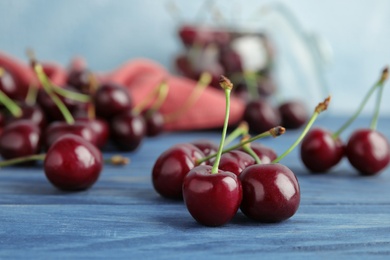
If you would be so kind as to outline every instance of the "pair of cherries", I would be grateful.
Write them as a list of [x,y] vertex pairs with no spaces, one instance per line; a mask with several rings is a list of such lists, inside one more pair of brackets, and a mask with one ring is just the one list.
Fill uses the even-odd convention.
[[[353,116],[342,125],[339,130],[334,133],[322,128],[317,128],[310,131],[303,141],[301,147],[301,159],[305,166],[313,173],[323,173],[328,171],[335,166],[346,156],[351,165],[362,175],[367,176],[377,175],[390,164],[390,146],[388,141],[385,136],[376,130],[379,113],[380,102],[385,81],[388,77],[388,70],[386,67],[382,72],[380,79],[369,91]],[[360,113],[370,97],[376,91],[378,91],[378,99],[376,103],[376,110],[370,128],[364,128],[355,130],[349,138],[348,142],[344,144],[339,136],[357,117]]]
[[[196,221],[207,226],[220,226],[231,220],[239,209],[250,218],[262,222],[279,222],[287,219],[294,215],[300,205],[300,192],[298,180],[292,171],[285,166],[277,163],[293,149],[302,139],[305,132],[303,131],[302,136],[283,154],[276,158],[276,154],[270,149],[260,145],[252,144],[249,149],[250,154],[235,149],[254,140],[254,138],[244,141],[239,144],[228,149],[222,155],[227,128],[229,112],[229,97],[232,84],[228,79],[221,76],[221,86],[225,90],[227,107],[224,127],[222,131],[221,143],[218,147],[209,141],[200,141],[175,145],[160,155],[153,166],[152,175],[153,186],[158,193],[164,197],[175,199],[183,198],[189,212]],[[272,135],[276,136],[284,133],[284,128],[276,127],[264,134],[257,135],[255,138]],[[317,107],[313,119],[322,111],[326,109],[329,99]],[[313,125],[314,119],[307,124],[306,129]],[[260,158],[265,162],[260,164]],[[214,161],[209,159],[216,157]]]

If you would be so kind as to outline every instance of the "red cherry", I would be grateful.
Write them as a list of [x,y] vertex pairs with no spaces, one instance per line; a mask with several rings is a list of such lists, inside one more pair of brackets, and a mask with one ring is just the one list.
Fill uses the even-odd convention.
[[333,167],[338,164],[344,155],[344,145],[339,137],[333,139],[332,133],[324,129],[319,128],[315,128],[309,131],[305,137],[302,141],[300,149],[300,153],[302,161],[304,164],[311,172],[316,173],[326,172]]
[[288,168],[280,164],[257,164],[248,167],[243,171],[239,177],[242,184],[243,196],[241,206],[241,210],[245,215],[254,220],[261,222],[280,222],[289,218],[295,214],[300,204],[300,189],[298,181],[293,172]]
[[161,154],[156,161],[153,167],[152,174],[152,180],[154,188],[161,196],[173,199],[182,199],[182,191],[183,179],[191,169],[195,167],[196,163],[196,160],[200,159],[205,156],[198,148],[191,144],[185,143],[175,145]]
[[14,100],[23,100],[26,94],[26,88],[22,87],[18,84],[17,80],[13,78],[13,76],[6,70],[0,67],[0,91],[4,92],[5,95]]
[[244,169],[251,165],[255,164],[255,162],[254,158],[250,155],[242,151],[236,150],[234,150],[229,152],[222,154],[218,168],[223,171],[231,172],[238,176],[239,176]]
[[95,143],[98,148],[103,148],[107,142],[110,134],[109,133],[109,126],[107,122],[103,120],[95,118],[95,119],[84,117],[79,117],[75,119],[75,120],[79,122],[85,122],[91,129],[95,134],[96,139]]
[[29,105],[25,103],[18,104],[22,111],[22,116],[18,117],[19,118],[11,117],[7,118],[7,124],[16,121],[23,119],[30,120],[39,126],[41,130],[44,130],[47,124],[45,113],[43,111],[40,106],[36,105]]
[[132,106],[132,100],[130,95],[126,89],[120,85],[112,83],[106,83],[99,87],[94,96],[94,100],[96,111],[97,116],[102,117],[109,120],[114,116],[124,112],[130,111]]
[[79,136],[83,138],[83,139],[96,145],[97,141],[96,133],[91,129],[88,123],[84,122],[77,121],[73,124],[68,124],[63,121],[57,121],[49,125],[46,129],[45,134],[43,137],[45,148],[49,149],[54,142],[55,142],[61,137],[66,134],[71,134]]
[[[190,143],[192,144],[201,150],[205,156],[210,156],[208,155],[215,154],[218,150],[218,145],[211,141],[206,139],[200,139],[202,140],[197,140]],[[207,161],[206,164],[210,164],[210,161]]]
[[101,172],[103,160],[101,152],[94,145],[82,138],[71,134],[67,134],[60,138],[51,146],[46,155],[44,162],[44,169],[46,177],[53,185],[62,190],[72,190],[70,191],[84,190],[92,186],[97,180]]
[[295,100],[291,100],[285,102],[280,105],[278,109],[282,119],[282,124],[285,128],[290,129],[295,129],[299,128],[304,125],[307,121],[309,117],[308,111],[307,110],[305,106],[301,101]]
[[133,114],[132,111],[128,111],[128,112],[117,115],[111,122],[110,132],[113,141],[118,148],[124,151],[135,151],[141,144],[143,140],[146,133],[146,125],[144,120],[142,116]]
[[248,123],[250,131],[254,133],[261,133],[267,131],[272,128],[277,126],[281,124],[281,119],[279,114],[277,110],[273,108],[269,102],[264,99],[258,99],[248,103],[245,109],[243,119]]
[[164,118],[162,114],[160,112],[156,111],[150,111],[146,110],[142,115],[144,119],[146,126],[146,135],[150,137],[156,136],[162,133],[164,129]]
[[[253,142],[249,145],[251,145],[251,149],[254,151],[261,161],[262,164],[266,164],[270,163],[277,158],[277,156],[276,152],[272,149],[266,146],[259,143],[255,143]],[[245,152],[243,148],[239,149],[244,152]]]
[[356,169],[363,175],[371,176],[380,173],[383,169],[387,167],[390,161],[390,146],[388,141],[384,135],[379,132],[375,130],[367,129],[359,129],[354,132],[351,136],[346,146],[346,155],[348,159],[352,166]]
[[3,131],[0,136],[0,152],[1,156],[5,159],[11,159],[30,155],[37,154],[40,150],[40,136],[41,132],[39,127],[35,123],[30,120],[19,120],[9,124],[3,128]]
[[74,70],[70,71],[67,77],[67,84],[68,84],[81,92],[86,94],[90,93],[90,87],[91,73],[89,70],[85,69],[76,69],[78,70]]
[[185,177],[183,183],[183,195],[184,201],[188,210],[194,219],[202,225],[211,226],[221,226],[231,220],[237,212],[242,199],[242,191],[241,184],[237,176],[233,173],[219,170],[218,173],[212,174],[212,167],[208,165],[203,165],[193,168]]

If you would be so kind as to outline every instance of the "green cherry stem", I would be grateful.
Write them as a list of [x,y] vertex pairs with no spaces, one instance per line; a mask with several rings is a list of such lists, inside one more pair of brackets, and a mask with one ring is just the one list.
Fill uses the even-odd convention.
[[36,104],[38,92],[38,89],[36,85],[34,84],[30,84],[28,90],[25,100],[25,103],[32,106]]
[[18,118],[18,117],[22,116],[22,111],[20,107],[2,91],[0,89],[0,103],[4,105],[14,117]]
[[[245,149],[243,150],[253,157],[256,163],[256,164],[260,164],[262,163],[260,158],[259,157],[254,151],[251,147],[250,143],[248,143],[242,146],[244,147],[241,148]],[[243,137],[242,141],[244,141],[250,139],[250,137],[251,136],[247,135]]]
[[384,82],[387,80],[389,72],[388,71],[388,67],[387,67],[383,70],[381,80],[380,79],[381,84],[379,85],[379,89],[377,95],[377,102],[376,102],[374,115],[371,122],[370,127],[373,130],[375,130],[377,126],[378,120],[379,118],[380,106],[382,99],[384,86]]
[[[274,138],[279,136],[285,133],[286,129],[284,127],[278,126],[267,131],[250,138],[246,140],[243,140],[239,143],[223,150],[221,154],[226,153],[239,148],[247,144],[260,139],[272,136]],[[196,161],[196,165],[200,165],[202,163],[215,157],[216,157],[217,153],[215,153],[208,156],[202,158]]]
[[149,109],[150,111],[154,112],[159,110],[160,108],[164,103],[168,95],[169,90],[169,86],[166,81],[163,81],[159,87],[158,92],[157,99]]
[[77,101],[84,103],[91,101],[91,97],[88,95],[87,95],[62,88],[58,86],[52,84],[52,89],[53,87],[54,92],[61,96]]
[[237,138],[244,135],[248,134],[249,128],[248,123],[244,121],[240,123],[237,128],[230,133],[226,138],[225,141],[224,146],[228,146],[231,143]]
[[34,154],[36,155],[32,155],[16,158],[3,161],[0,162],[0,168],[9,166],[26,162],[40,160],[44,160],[46,155],[47,154]]
[[252,100],[256,100],[260,97],[257,86],[257,77],[256,73],[252,72],[244,72],[243,74],[244,80],[246,84],[249,91],[250,97],[251,95]]
[[306,125],[300,136],[298,138],[285,152],[272,161],[272,163],[277,163],[281,160],[293,150],[302,140],[310,129],[320,113],[327,109],[330,101],[331,97],[329,96],[322,102],[317,105],[312,116]]
[[57,106],[61,112],[64,117],[66,122],[69,124],[74,124],[75,121],[69,110],[61,100],[54,92],[52,87],[53,85],[45,73],[41,64],[39,64],[35,58],[33,53],[31,51],[27,51],[29,52],[27,53],[29,57],[34,70],[39,80],[43,87],[46,92]]
[[[337,139],[340,134],[348,127],[349,127],[351,123],[355,121],[355,120],[359,115],[365,106],[371,96],[375,91],[377,88],[383,86],[384,82],[387,80],[388,76],[388,68],[386,67],[382,72],[381,77],[369,90],[362,101],[357,110],[339,129],[335,132],[333,133],[332,138]],[[377,120],[374,116],[373,121]],[[376,124],[375,122],[371,122],[373,123],[370,125]]]
[[230,81],[229,79],[222,75],[221,76],[219,82],[221,87],[224,89],[225,93],[226,102],[225,109],[225,115],[220,144],[217,153],[215,161],[213,165],[211,173],[214,174],[218,173],[218,169],[223,149],[226,136],[229,118],[230,110],[230,94],[233,87],[233,85]]

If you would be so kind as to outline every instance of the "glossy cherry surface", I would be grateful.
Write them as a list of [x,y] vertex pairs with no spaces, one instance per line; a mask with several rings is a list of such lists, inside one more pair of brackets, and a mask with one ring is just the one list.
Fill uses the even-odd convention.
[[278,109],[282,119],[282,126],[288,129],[295,129],[299,128],[304,125],[307,121],[309,117],[308,111],[307,110],[303,102],[296,100],[292,100],[284,102],[280,105]]
[[351,136],[346,146],[346,155],[351,165],[363,175],[375,175],[381,172],[385,168],[389,165],[390,159],[390,148],[389,143],[385,136],[379,132],[375,130],[367,129],[357,129]]
[[12,74],[7,71],[7,70],[0,68],[0,90],[6,95],[10,98],[16,100],[23,100],[26,94],[26,88],[19,86],[17,80],[13,78]]
[[133,114],[130,110],[117,116],[111,121],[110,129],[111,137],[116,146],[121,150],[126,151],[135,151],[141,144],[145,136],[146,132],[146,125],[144,120],[142,116]]
[[[252,142],[250,145],[252,150],[254,151],[261,161],[262,164],[266,164],[270,163],[277,158],[277,154],[276,153],[273,149],[261,144],[262,143]],[[245,152],[242,148],[240,150]]]
[[242,199],[242,191],[241,184],[237,176],[233,173],[226,171],[219,170],[218,173],[212,174],[212,167],[208,165],[203,165],[193,168],[185,177],[183,183],[183,195],[184,201],[188,210],[194,219],[202,225],[211,226],[220,226],[225,224],[233,218],[237,212]]
[[96,110],[96,114],[100,117],[110,120],[114,116],[119,114],[130,110],[132,106],[132,100],[130,95],[126,89],[122,86],[117,84],[111,83],[105,83],[99,87],[94,96],[94,101]]
[[102,155],[99,149],[81,137],[70,134],[68,134],[59,139],[51,146],[46,155],[44,162],[44,171],[47,178],[54,186],[62,190],[76,191],[80,190],[84,190],[92,186],[98,179],[102,168],[103,160]]
[[280,164],[258,164],[247,167],[239,177],[242,183],[243,197],[241,205],[241,211],[247,216],[255,221],[264,222],[280,222],[289,218],[295,214],[298,209],[300,202],[300,188],[297,178],[291,170],[285,166]]
[[68,124],[63,121],[58,121],[50,124],[46,129],[43,139],[46,150],[50,148],[52,144],[65,134],[71,134],[82,137],[83,139],[96,145],[97,139],[95,132],[91,129],[90,125],[86,122],[77,121],[73,124]]
[[47,122],[45,114],[39,105],[29,105],[25,103],[20,103],[19,106],[20,107],[22,111],[22,115],[21,116],[17,118],[13,117],[8,117],[7,120],[7,124],[18,120],[25,119],[30,120],[39,126],[41,130],[44,130],[47,124]]
[[162,133],[164,129],[164,118],[162,114],[160,112],[156,111],[145,111],[142,115],[144,119],[146,126],[146,135],[150,137],[156,136]]
[[109,125],[106,121],[100,119],[94,118],[80,117],[75,119],[76,121],[80,122],[84,122],[88,124],[91,129],[95,134],[96,139],[95,144],[98,148],[103,148],[107,142],[110,136]]
[[85,69],[76,69],[78,70],[73,70],[69,72],[67,79],[67,84],[77,89],[81,92],[86,94],[90,92],[90,90],[91,72],[89,70]]
[[300,148],[300,155],[303,163],[311,172],[316,173],[321,173],[327,171],[336,165],[340,162],[344,155],[344,146],[340,138],[333,138],[332,133],[326,129],[318,128],[314,128],[308,132],[304,139],[302,141]]
[[267,131],[276,126],[280,125],[281,121],[280,115],[277,110],[272,107],[269,102],[264,99],[260,99],[249,102],[246,106],[244,113],[243,119],[247,122],[249,126],[250,132],[257,133],[261,133]]
[[19,157],[31,155],[39,153],[40,149],[41,132],[39,127],[35,123],[30,120],[19,120],[14,122],[7,125],[3,130],[0,136],[0,152],[1,156],[5,159],[11,159]]
[[152,170],[152,181],[154,188],[161,196],[172,199],[182,199],[182,191],[183,179],[191,169],[195,167],[196,163],[196,160],[201,159],[205,155],[195,146],[188,143],[184,143],[182,144],[177,144],[162,153],[157,159]]
[[219,165],[219,169],[223,171],[226,171],[231,172],[238,176],[239,176],[244,169],[251,165],[255,164],[255,162],[254,158],[250,155],[242,151],[236,150],[234,150],[229,152],[222,154]]
[[[193,141],[190,143],[196,146],[196,147],[200,149],[205,156],[210,156],[208,155],[215,154],[218,150],[218,145],[214,142],[208,139],[201,139]],[[208,164],[212,163],[209,161],[204,162],[207,164]]]

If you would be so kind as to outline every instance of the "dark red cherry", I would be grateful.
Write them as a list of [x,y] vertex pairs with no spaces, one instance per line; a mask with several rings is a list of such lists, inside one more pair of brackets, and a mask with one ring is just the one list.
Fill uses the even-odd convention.
[[369,129],[357,129],[351,136],[346,146],[346,155],[349,161],[354,168],[359,171],[360,174],[369,176],[378,174],[389,165],[390,159],[390,146],[388,141],[386,137],[378,131]]
[[258,164],[247,167],[239,177],[242,184],[243,196],[241,206],[241,211],[247,216],[255,221],[264,222],[280,222],[289,218],[295,214],[298,209],[300,202],[300,188],[297,178],[291,170],[285,166],[280,164]]
[[206,27],[197,27],[190,25],[182,25],[184,26],[180,27],[178,32],[180,38],[185,46],[190,47],[194,46],[192,45],[202,46],[215,42],[215,35],[211,29]]
[[47,178],[56,188],[63,190],[72,191],[85,190],[92,186],[98,179],[102,168],[103,160],[102,155],[98,148],[81,137],[70,134],[67,134],[58,139],[50,148],[47,153],[44,162],[44,171]]
[[82,137],[83,139],[96,145],[97,141],[96,133],[93,131],[88,123],[84,122],[77,121],[73,124],[68,124],[63,121],[58,121],[50,124],[46,129],[43,139],[46,150],[50,148],[52,144],[65,134],[71,134]]
[[225,73],[229,75],[236,73],[242,73],[243,70],[242,63],[240,55],[231,48],[222,48],[220,53],[219,60],[220,64],[224,67]]
[[131,110],[132,106],[132,100],[127,90],[122,86],[117,84],[111,83],[105,83],[99,87],[94,96],[94,100],[96,111],[97,116],[110,120],[114,116]]
[[142,113],[146,126],[146,135],[150,137],[156,136],[162,133],[164,129],[164,118],[162,114],[158,111],[155,111],[147,110]]
[[225,224],[233,218],[237,212],[242,199],[242,191],[241,184],[237,176],[233,173],[226,171],[219,170],[218,173],[212,174],[212,166],[206,165],[202,165],[191,169],[184,179],[183,184],[183,195],[184,201],[188,210],[194,219],[200,224],[208,226],[220,226]]
[[109,125],[106,121],[99,119],[95,118],[95,119],[84,117],[81,117],[74,119],[79,122],[86,122],[94,133],[95,131],[96,139],[95,145],[99,148],[103,148],[107,142],[110,135],[109,132]]
[[178,72],[184,76],[192,79],[197,80],[190,61],[187,55],[179,55],[175,60],[175,65]]
[[270,96],[276,92],[277,88],[276,84],[272,77],[268,75],[266,75],[262,77],[259,77],[258,82],[258,90],[260,94],[260,96],[266,97]]
[[287,129],[295,129],[299,128],[304,125],[307,121],[309,117],[309,114],[303,102],[298,100],[291,100],[283,103],[279,106],[279,112],[281,116],[282,120],[282,125]]
[[40,149],[40,144],[41,132],[39,127],[35,123],[30,120],[18,120],[7,125],[3,130],[0,136],[0,152],[1,156],[5,159],[11,159],[19,157],[31,155],[39,153]]
[[204,155],[196,146],[186,143],[175,145],[164,152],[158,157],[153,167],[152,174],[152,181],[154,188],[161,196],[172,199],[182,199],[182,187],[184,178],[191,169],[195,167],[196,163],[196,160],[201,159]]
[[300,155],[303,163],[311,172],[316,173],[321,173],[327,171],[336,165],[340,162],[344,155],[344,145],[339,137],[335,138],[331,135],[333,134],[327,130],[320,128],[314,128],[308,132],[304,139],[302,141],[300,149]]
[[248,123],[250,132],[258,134],[269,130],[274,127],[281,125],[281,119],[278,111],[272,107],[270,103],[264,99],[259,99],[250,102],[247,104],[244,112],[243,119]]
[[16,100],[21,100],[25,97],[27,92],[25,87],[20,87],[16,79],[14,79],[11,73],[10,73],[6,70],[0,67],[0,91],[4,92],[6,96],[7,96],[11,99]]
[[254,158],[250,155],[242,151],[236,150],[234,150],[229,152],[225,153],[221,156],[219,167],[220,170],[225,171],[231,172],[238,176],[239,176],[244,169],[251,165],[255,164],[255,162]]
[[[261,161],[262,164],[266,164],[270,163],[277,158],[277,154],[276,153],[273,149],[259,143],[252,142],[250,145],[252,150],[254,151]],[[241,148],[239,149],[244,152],[246,152]]]
[[[40,89],[38,93],[37,100],[38,103],[45,113],[48,120],[51,121],[57,121],[64,120],[63,114],[61,112],[50,96],[48,95],[44,89]],[[58,95],[58,96],[64,104],[69,110],[71,113],[77,107],[80,102]],[[71,87],[67,86],[66,85],[65,89],[72,91],[77,92],[77,90]]]
[[10,123],[18,120],[25,119],[30,120],[39,126],[41,130],[44,130],[47,124],[46,118],[45,114],[39,105],[31,105],[24,103],[20,103],[19,106],[21,108],[22,112],[22,116],[17,118],[13,117],[11,117],[7,118],[7,123]]
[[76,70],[73,70],[69,72],[67,79],[67,84],[73,87],[81,92],[86,94],[90,93],[90,92],[91,72],[89,70],[85,69],[81,69]]
[[121,150],[126,151],[135,151],[141,144],[145,136],[146,132],[146,125],[144,120],[142,116],[133,114],[132,111],[129,111],[118,115],[113,118],[110,125],[110,129],[111,137],[116,146]]
[[218,145],[212,141],[208,139],[199,139],[201,140],[196,140],[191,142],[191,143],[201,150],[205,156],[210,156],[208,155],[215,154],[218,150]]

